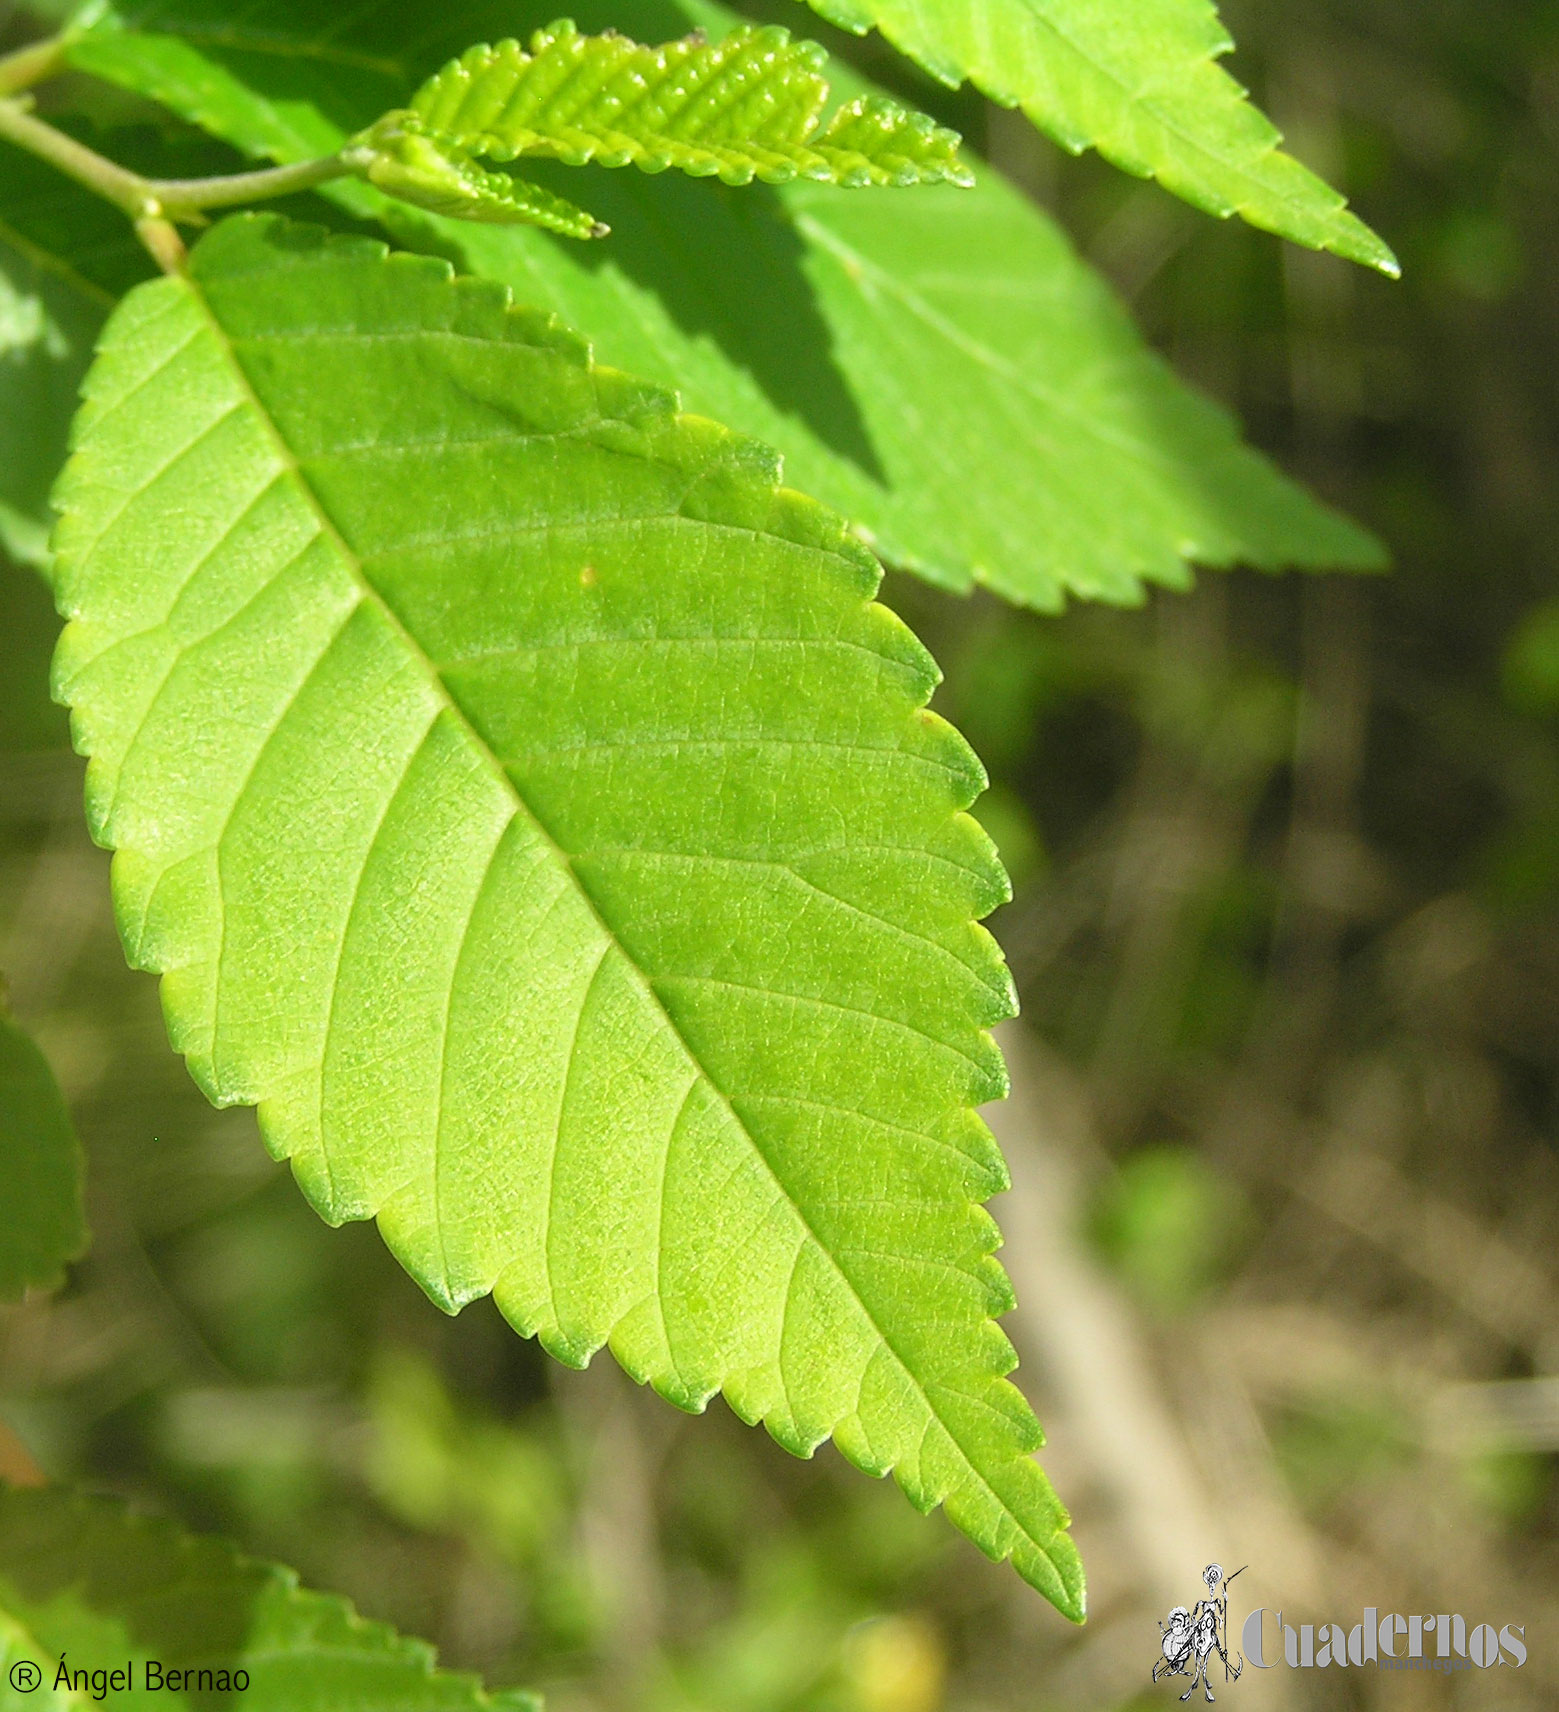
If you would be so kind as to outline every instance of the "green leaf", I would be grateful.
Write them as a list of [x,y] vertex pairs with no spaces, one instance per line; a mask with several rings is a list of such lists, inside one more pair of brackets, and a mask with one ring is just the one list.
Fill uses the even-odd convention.
[[1217,61],[1234,46],[1210,0],[1136,0],[1128,6],[1109,0],[808,0],[820,15],[858,35],[876,26],[898,48],[951,86],[967,80],[1005,106],[1020,106],[1036,125],[1074,154],[1091,146],[1127,172],[1153,179],[1199,208],[1223,218],[1236,213],[1251,223],[1312,248],[1329,250],[1395,277],[1400,270],[1388,246],[1348,210],[1343,197],[1278,147],[1282,136]]
[[973,1108],[1004,1091],[1002,1060],[986,1029],[1014,1007],[1000,952],[974,921],[1005,896],[1005,876],[967,808],[984,777],[961,738],[924,706],[937,672],[909,631],[872,600],[880,569],[834,514],[778,485],[773,455],[591,360],[582,344],[486,281],[452,280],[446,265],[262,216],[228,220],[194,250],[188,277],[139,287],[109,325],[59,493],[57,692],[73,705],[94,836],[115,849],[116,909],[131,962],[160,972],[172,1038],[213,1101],[257,1103],[263,1134],[328,1221],[373,1217],[409,1272],[450,1312],[489,1290],[515,1327],[576,1366],[607,1342],[628,1373],[693,1411],[716,1393],[800,1455],[831,1435],[850,1459],[953,1521],[1074,1616],[1082,1581],[1061,1508],[1032,1456],[1041,1434],[1007,1373],[1015,1357],[992,1317],[1011,1305],[982,1200],[1005,1182],[999,1152]]
[[572,237],[604,237],[610,228],[537,186],[475,167],[473,155],[506,163],[526,156],[660,172],[669,168],[734,185],[787,182],[799,176],[852,187],[974,182],[957,158],[958,136],[884,98],[864,97],[845,105],[819,130],[829,86],[820,69],[828,56],[815,42],[792,42],[783,28],[739,27],[714,44],[700,31],[658,47],[644,46],[614,32],[589,37],[564,20],[534,34],[528,52],[512,39],[472,47],[424,84],[406,110],[393,110],[354,140],[345,155],[377,188],[439,214],[497,224],[531,224]]
[[579,208],[532,183],[483,169],[455,145],[401,126],[399,115],[374,127],[357,147],[361,170],[372,185],[391,196],[443,216],[503,225],[528,224],[577,239],[605,237],[610,229]]
[[[1068,594],[1130,603],[1148,582],[1186,587],[1189,563],[1380,567],[1385,556],[1374,538],[1312,499],[1239,441],[1232,419],[1177,381],[1055,225],[987,168],[972,191],[930,187],[910,196],[859,196],[807,183],[735,194],[668,175],[602,174],[590,199],[614,229],[611,243],[582,251],[524,227],[488,228],[418,214],[350,179],[327,189],[382,217],[401,242],[436,251],[589,329],[603,358],[679,390],[685,404],[779,448],[791,481],[842,509],[888,558],[952,589],[980,581],[1023,603],[1053,610]],[[235,19],[201,0],[160,0],[128,11],[163,33],[144,37],[116,27],[87,34],[72,51],[82,67],[155,97],[252,153],[290,161],[332,151],[388,108],[405,105],[419,75],[451,50],[447,12],[422,0],[360,6],[323,38],[303,0],[264,0]],[[453,28],[498,34],[524,20],[523,5],[463,10]],[[719,33],[732,14],[689,2],[676,15]],[[831,87],[847,96],[871,91],[839,64],[829,64]],[[591,22],[624,21],[616,3]]]
[[701,31],[654,48],[615,34],[583,35],[566,19],[534,33],[528,53],[514,40],[474,46],[423,85],[410,104],[410,117],[429,134],[498,162],[543,155],[574,165],[637,166],[650,174],[671,168],[734,185],[787,182],[799,176],[852,187],[974,181],[957,159],[958,135],[880,96],[845,103],[823,127],[820,118],[829,93],[826,50],[812,41],[794,41],[778,26],[736,28],[714,43]]
[[0,1300],[17,1300],[28,1291],[52,1289],[62,1283],[65,1264],[79,1256],[87,1244],[81,1201],[81,1152],[65,1103],[47,1062],[36,1044],[0,1009],[0,1230]]
[[[138,1712],[223,1705],[255,1712],[293,1712],[325,1707],[341,1712],[542,1712],[539,1699],[514,1689],[488,1694],[474,1678],[435,1670],[433,1648],[359,1617],[344,1599],[302,1589],[293,1571],[244,1558],[222,1540],[186,1535],[169,1523],[132,1514],[119,1503],[57,1489],[9,1490],[0,1485],[0,1707],[7,1712],[73,1712],[103,1701]],[[25,1693],[11,1670],[29,1663],[38,1670],[40,1687]],[[129,1674],[130,1688],[106,1680],[115,1669]]]

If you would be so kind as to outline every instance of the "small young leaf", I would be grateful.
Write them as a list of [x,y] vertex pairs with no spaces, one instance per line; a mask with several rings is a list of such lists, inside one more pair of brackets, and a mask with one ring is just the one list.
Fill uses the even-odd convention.
[[535,184],[483,169],[448,139],[435,139],[405,125],[406,115],[394,114],[364,135],[353,151],[370,183],[385,193],[442,216],[501,225],[528,224],[579,239],[604,237],[610,229],[586,212]]
[[[473,1677],[437,1671],[432,1647],[360,1618],[344,1599],[302,1589],[293,1571],[244,1558],[220,1539],[187,1536],[170,1523],[134,1515],[119,1503],[59,1489],[13,1490],[0,1486],[0,1705],[36,1712],[74,1712],[104,1700],[136,1707],[186,1709],[241,1705],[245,1712],[300,1712],[304,1707],[359,1712],[542,1712],[540,1699],[514,1689],[488,1694]],[[111,1669],[130,1672],[130,1685],[105,1680]],[[29,1663],[39,1673],[31,1679],[12,1672]]]
[[81,1199],[81,1151],[61,1092],[39,1047],[0,1009],[0,1300],[17,1300],[28,1290],[54,1288],[62,1281],[64,1265],[79,1256],[87,1242]]
[[263,1134],[328,1221],[373,1217],[411,1275],[448,1311],[490,1291],[515,1327],[576,1366],[607,1342],[628,1373],[694,1411],[716,1393],[800,1455],[831,1435],[849,1458],[950,1519],[1076,1617],[1082,1577],[1061,1508],[1032,1455],[1041,1438],[994,1317],[1011,1305],[982,1200],[1005,1182],[1000,1155],[974,1108],[1005,1088],[989,1026],[1014,1007],[1000,952],[974,921],[1006,895],[1000,864],[967,809],[984,776],[958,734],[924,707],[938,674],[910,632],[872,599],[880,569],[834,514],[778,485],[774,456],[592,361],[578,341],[486,281],[454,280],[445,264],[253,215],[223,222],[194,249],[187,275],[138,288],[109,324],[59,492],[55,592],[68,619],[55,676],[86,754],[91,829],[116,855],[116,909],[131,962],[160,972],[172,1039],[213,1101],[257,1103]]
[[[1387,561],[1378,540],[1298,487],[1242,442],[1230,416],[1176,379],[1052,220],[989,169],[969,192],[860,197],[804,181],[736,198],[712,195],[675,177],[603,176],[592,198],[614,229],[613,244],[587,254],[530,229],[441,220],[382,197],[354,178],[324,187],[358,212],[376,214],[402,243],[440,253],[589,329],[604,358],[676,389],[689,406],[776,446],[792,481],[844,511],[891,561],[953,590],[982,583],[1021,603],[1052,610],[1069,597],[1135,603],[1148,583],[1187,587],[1191,564],[1379,568]],[[388,108],[404,106],[425,66],[451,50],[449,30],[526,19],[526,0],[448,14],[431,0],[372,0],[323,36],[309,0],[260,0],[212,29],[212,0],[122,0],[119,12],[154,34],[107,26],[86,32],[70,50],[80,67],[159,100],[253,154],[289,161],[333,151]],[[710,0],[678,0],[677,15],[718,35],[739,21]],[[873,93],[845,65],[829,62],[830,87],[851,97]]]
[[1223,218],[1232,214],[1311,248],[1326,249],[1395,277],[1398,267],[1389,247],[1346,208],[1345,198],[1279,148],[1280,134],[1217,61],[1234,46],[1210,0],[1132,0],[1131,4],[1102,4],[1097,0],[808,0],[821,16],[858,34],[874,27],[941,80],[954,86],[967,79],[1004,106],[1021,106],[1035,124],[1075,154],[1091,146],[1125,171],[1152,178],[1196,206]]
[[958,135],[880,96],[850,101],[819,129],[828,90],[825,50],[778,27],[738,27],[712,43],[701,31],[654,48],[615,34],[583,35],[566,19],[534,33],[528,53],[513,39],[474,47],[423,85],[411,103],[410,118],[431,134],[476,155],[503,162],[529,155],[615,167],[631,163],[652,174],[673,167],[694,176],[718,176],[727,184],[782,183],[800,177],[849,186],[974,182],[957,156]]

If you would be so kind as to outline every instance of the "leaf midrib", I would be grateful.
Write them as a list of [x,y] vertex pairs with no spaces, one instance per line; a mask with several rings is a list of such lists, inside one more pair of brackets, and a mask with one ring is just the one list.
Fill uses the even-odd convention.
[[574,867],[573,860],[524,797],[442,679],[430,656],[363,572],[359,556],[348,544],[250,381],[225,330],[194,276],[186,274],[178,281],[192,296],[244,398],[249,401],[274,451],[319,522],[323,534],[335,546],[365,600],[391,626],[445,708],[466,733],[484,765],[551,850],[597,922],[610,947],[617,950],[698,1075],[706,1083],[790,1209],[804,1235],[846,1287],[866,1321],[973,1478],[1049,1564],[1063,1595],[1068,1582],[1050,1549],[1056,1535],[1038,1538],[1026,1519],[1009,1506],[974,1461],[935,1404],[927,1388],[885,1332],[857,1287],[779,1176],[768,1155],[731,1104],[731,1100],[702,1063],[644,971],[622,943]]

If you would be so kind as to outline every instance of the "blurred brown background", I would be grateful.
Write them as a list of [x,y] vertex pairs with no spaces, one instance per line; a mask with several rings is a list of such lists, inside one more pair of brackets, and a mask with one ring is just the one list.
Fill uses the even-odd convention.
[[43,689],[54,622],[37,579],[0,566],[0,968],[70,1093],[91,1160],[92,1254],[57,1301],[0,1312],[0,1406],[51,1472],[136,1496],[242,1541],[440,1646],[447,1662],[545,1688],[557,1712],[1080,1712],[1174,1701],[1146,1682],[1168,1606],[1194,1601],[1203,1563],[1248,1564],[1233,1605],[1351,1626],[1363,1605],[1527,1625],[1528,1665],[1447,1676],[1252,1670],[1222,1698],[1244,1706],[1545,1708],[1559,1696],[1559,1160],[1559,291],[1559,6],[1534,0],[1243,0],[1224,9],[1242,48],[1234,63],[1308,163],[1343,185],[1404,261],[1400,286],[1204,217],[1097,162],[1066,160],[1018,119],[907,78],[868,43],[848,51],[943,113],[1062,219],[1182,371],[1239,410],[1259,443],[1389,540],[1398,570],[1384,579],[1205,577],[1194,595],[1046,620],[890,577],[887,596],[926,635],[949,675],[940,700],[991,766],[985,815],[1013,870],[1017,897],[994,921],[1023,991],[1011,1103],[994,1113],[1017,1185],[997,1206],[1023,1307],[1008,1321],[1092,1578],[1092,1622],[1076,1632],[947,1529],[825,1453],[799,1464],[723,1412],[689,1422],[600,1364],[575,1376],[512,1337],[486,1302],[444,1321],[361,1227],[326,1231],[260,1149],[249,1113],[209,1111],[164,1045],[153,983],[125,972],[109,916],[105,862],[81,830],[79,769]]

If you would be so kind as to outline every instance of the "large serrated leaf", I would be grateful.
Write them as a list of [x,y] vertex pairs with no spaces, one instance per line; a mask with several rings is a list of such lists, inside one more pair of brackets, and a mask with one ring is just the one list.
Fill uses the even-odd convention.
[[1217,61],[1234,46],[1208,0],[932,0],[808,0],[820,15],[859,34],[875,26],[900,49],[950,85],[968,80],[1003,105],[1022,107],[1034,123],[1074,153],[1091,146],[1125,171],[1154,179],[1198,207],[1224,218],[1232,214],[1309,247],[1329,250],[1394,276],[1399,271],[1389,246],[1348,210],[1343,197],[1278,147],[1282,136]]
[[[984,581],[1019,602],[1054,609],[1067,595],[1132,602],[1148,581],[1185,587],[1189,563],[1379,567],[1385,556],[1372,537],[1309,497],[1240,443],[1231,419],[1176,380],[1053,223],[986,168],[974,189],[869,197],[808,184],[732,193],[670,177],[595,176],[589,198],[614,235],[587,255],[526,228],[485,229],[417,214],[352,180],[328,188],[360,212],[378,212],[402,242],[439,251],[588,329],[604,358],[678,389],[688,405],[778,447],[791,480],[847,512],[889,558],[953,589]],[[455,22],[429,0],[377,0],[322,34],[303,0],[267,0],[218,19],[214,0],[148,0],[122,9],[154,35],[117,28],[89,32],[72,50],[81,66],[157,98],[251,152],[288,161],[330,151],[388,107],[403,106],[420,76],[465,43],[449,29],[489,36],[544,22],[551,5],[472,6]],[[671,19],[722,33],[733,15],[689,0],[678,8],[600,2],[585,22],[660,34]],[[835,61],[829,81],[845,97],[870,90]],[[548,183],[573,191],[579,176],[559,170]]]
[[1073,1616],[1081,1611],[1080,1572],[994,1317],[1011,1303],[982,1200],[1004,1182],[999,1153],[973,1108],[1003,1091],[1002,1060],[986,1029],[1014,1004],[1000,953],[974,921],[1005,895],[1000,864],[966,808],[984,781],[963,740],[924,706],[937,674],[915,638],[872,598],[880,571],[835,515],[777,485],[772,454],[706,421],[677,415],[667,394],[591,364],[581,344],[484,281],[452,281],[445,265],[266,217],[229,220],[194,250],[188,277],[138,288],[109,325],[58,497],[57,596],[69,622],[55,669],[89,765],[89,819],[115,856],[115,903],[131,961],[160,972],[173,1039],[214,1101],[258,1103],[263,1133],[328,1220],[376,1216],[387,1242],[434,1299],[450,1310],[489,1290],[514,1326],[576,1365],[607,1342],[627,1371],[690,1410],[716,1393],[802,1455],[831,1434],[848,1457],[954,1521]]
[[221,1540],[186,1535],[169,1523],[132,1514],[121,1504],[57,1489],[17,1491],[0,1487],[0,1708],[7,1712],[72,1712],[104,1702],[138,1712],[231,1706],[250,1712],[389,1712],[542,1712],[539,1698],[514,1690],[488,1694],[473,1677],[435,1670],[433,1648],[358,1617],[346,1600],[302,1589],[291,1570],[246,1559]]
[[62,1094],[40,1049],[0,1008],[0,1300],[15,1300],[31,1289],[52,1289],[62,1280],[64,1266],[80,1254],[87,1240],[81,1200],[81,1152]]

